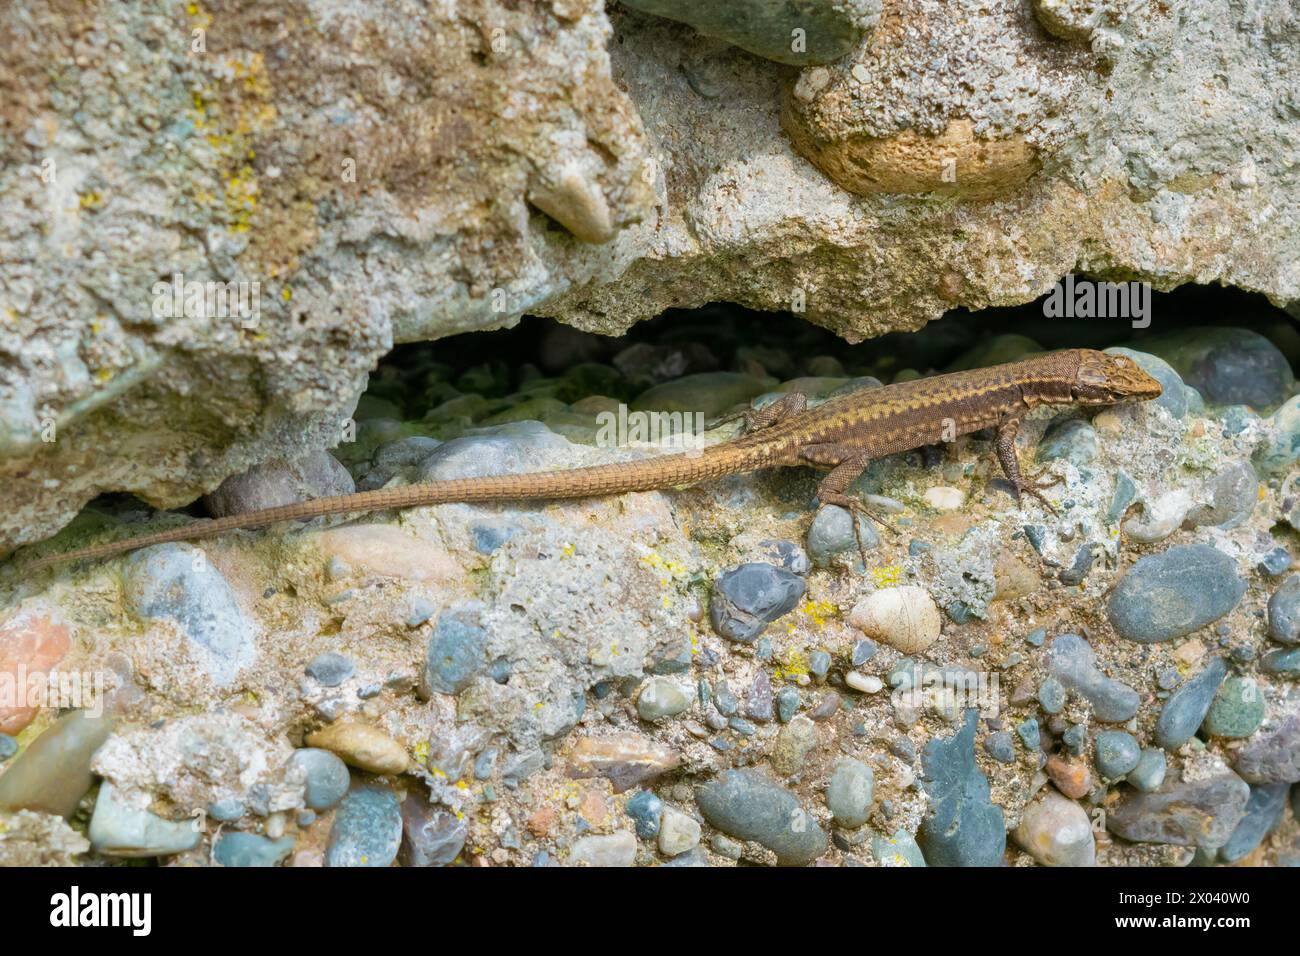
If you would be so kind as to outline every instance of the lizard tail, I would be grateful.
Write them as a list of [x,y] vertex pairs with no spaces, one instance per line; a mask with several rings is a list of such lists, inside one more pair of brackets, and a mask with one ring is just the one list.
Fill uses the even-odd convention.
[[231,531],[332,515],[453,503],[480,503],[519,500],[584,498],[680,486],[753,468],[752,460],[727,447],[714,447],[699,453],[689,453],[557,471],[455,479],[327,497],[191,523],[175,528],[126,539],[107,542],[41,558],[25,566],[32,573],[68,561],[107,557],[158,544],[211,537]]

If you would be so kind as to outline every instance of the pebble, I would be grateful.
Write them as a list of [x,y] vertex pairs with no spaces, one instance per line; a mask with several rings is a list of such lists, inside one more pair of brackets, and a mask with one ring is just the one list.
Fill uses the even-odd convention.
[[1225,863],[1234,863],[1248,855],[1258,847],[1268,835],[1281,824],[1286,808],[1289,787],[1286,783],[1251,787],[1250,796],[1245,807],[1245,814],[1225,843],[1218,851],[1218,859]]
[[1251,736],[1263,721],[1266,711],[1264,693],[1253,678],[1234,676],[1226,679],[1219,688],[1209,708],[1201,728],[1204,733],[1211,736],[1229,739],[1241,739]]
[[637,396],[629,405],[632,411],[652,410],[703,413],[706,419],[716,418],[735,405],[748,402],[769,390],[769,382],[756,376],[733,372],[707,372],[684,376],[651,388]]
[[815,725],[810,718],[800,715],[781,728],[772,751],[770,759],[772,767],[778,774],[788,777],[797,773],[802,769],[806,755],[816,748],[817,740]]
[[1123,524],[1123,529],[1127,537],[1140,544],[1152,544],[1164,540],[1180,528],[1195,503],[1187,489],[1177,488],[1143,502],[1140,512],[1129,517]]
[[625,806],[625,812],[633,820],[636,834],[641,839],[654,839],[659,833],[664,807],[662,800],[652,792],[643,790],[630,797]]
[[135,807],[122,800],[110,782],[104,781],[99,789],[87,834],[94,852],[107,856],[136,858],[174,855],[194,848],[199,843],[202,833],[189,818],[175,821],[165,819],[145,809]]
[[1094,717],[1103,722],[1124,722],[1136,715],[1141,699],[1140,694],[1131,687],[1107,676],[1096,667],[1094,650],[1082,636],[1073,634],[1061,634],[1054,639],[1049,649],[1048,668],[1063,686],[1080,694],[1092,704]]
[[943,512],[954,511],[962,507],[965,501],[965,496],[963,492],[956,488],[945,486],[931,487],[923,494],[922,499],[927,506],[937,511]]
[[1165,778],[1167,767],[1167,758],[1164,750],[1156,748],[1145,748],[1142,752],[1136,767],[1127,774],[1127,782],[1139,790],[1145,792],[1154,792],[1161,787]]
[[934,738],[927,743],[922,756],[922,785],[930,799],[918,833],[918,841],[929,864],[937,866],[991,866],[1000,864],[1007,841],[1003,810],[991,801],[988,779],[976,766],[974,745],[978,714],[974,709],[967,711],[963,726],[950,738]]
[[923,853],[913,837],[906,830],[900,829],[888,838],[880,836],[873,837],[871,843],[872,854],[881,868],[925,867],[926,863]]
[[414,476],[415,481],[422,483],[451,479],[539,471],[553,466],[556,456],[569,450],[571,446],[567,440],[551,431],[540,422],[523,421],[489,427],[448,441],[439,446],[420,463]]
[[826,791],[826,802],[834,820],[839,826],[851,829],[859,827],[867,822],[873,797],[873,773],[870,767],[855,758],[842,758],[836,761]]
[[995,760],[1001,763],[1008,764],[1014,763],[1016,758],[1012,735],[1007,731],[999,731],[985,736],[983,743],[986,752]]
[[1197,390],[1207,403],[1213,405],[1248,405],[1258,409],[1270,408],[1283,402],[1290,394],[1294,381],[1290,366],[1285,357],[1266,337],[1247,329],[1234,327],[1206,327],[1185,329],[1144,339],[1142,344],[1170,363],[1188,385]]
[[856,641],[851,652],[851,663],[853,667],[858,667],[872,659],[877,653],[879,649],[875,643],[869,640]]
[[291,504],[312,499],[352,493],[357,489],[348,470],[327,451],[318,451],[292,462],[274,460],[255,465],[246,472],[226,478],[216,490],[204,497],[204,503],[213,517],[222,517]]
[[1173,547],[1162,553],[1141,558],[1132,566],[1112,592],[1108,608],[1110,622],[1123,637],[1142,643],[1157,643],[1188,634],[1220,619],[1236,607],[1246,589],[1245,583],[1237,574],[1234,561],[1211,545],[1197,544]]
[[675,680],[665,677],[655,677],[647,681],[637,699],[636,705],[639,716],[644,720],[653,722],[671,718],[686,711],[691,705],[693,695],[683,688]]
[[349,765],[376,774],[400,774],[405,772],[409,765],[409,757],[404,747],[385,732],[371,725],[352,721],[343,721],[328,726],[307,736],[306,742],[310,747],[328,750],[338,756]]
[[247,810],[243,801],[234,797],[230,797],[211,802],[207,805],[207,814],[209,818],[218,822],[235,822],[243,818]]
[[1293,575],[1283,582],[1270,597],[1267,607],[1269,634],[1272,639],[1285,644],[1300,644],[1300,575]]
[[1208,483],[1207,487],[1210,493],[1209,503],[1189,513],[1185,521],[1194,526],[1212,526],[1228,529],[1235,528],[1249,518],[1259,500],[1259,479],[1250,463],[1246,461],[1236,461],[1221,469]]
[[1110,781],[1122,780],[1137,767],[1142,755],[1141,749],[1136,739],[1129,733],[1111,730],[1097,733],[1094,740],[1096,766],[1103,779]]
[[808,662],[809,673],[820,683],[824,682],[829,672],[832,660],[828,652],[821,650],[816,650],[809,655]]
[[1044,770],[1048,777],[1060,792],[1071,799],[1081,799],[1091,791],[1092,785],[1091,775],[1086,764],[1082,760],[1065,758],[1057,754],[1053,754],[1048,757],[1044,766]]
[[1287,400],[1270,416],[1269,421],[1275,430],[1276,437],[1266,438],[1256,450],[1253,461],[1263,474],[1273,476],[1284,474],[1292,468],[1300,456],[1300,396],[1294,396]]
[[862,693],[873,694],[879,692],[884,686],[883,682],[879,677],[872,675],[864,675],[856,671],[850,671],[843,676],[847,687]]
[[709,843],[716,854],[728,859],[739,860],[743,853],[743,845],[723,834],[716,834]]
[[1038,446],[1035,457],[1038,462],[1065,460],[1081,468],[1096,458],[1098,448],[1096,432],[1091,423],[1084,419],[1065,417],[1055,419],[1046,430]]
[[770,557],[774,559],[776,565],[799,575],[806,575],[811,569],[812,563],[803,548],[799,547],[795,542],[787,540],[767,540],[760,543],[760,547],[766,549]]
[[793,793],[754,770],[727,770],[695,790],[697,806],[711,825],[737,839],[758,842],[775,853],[781,866],[806,866],[826,851],[828,842],[827,836],[813,816],[801,807]]
[[325,856],[325,866],[330,867],[389,867],[396,859],[403,837],[403,819],[397,795],[386,787],[368,784],[351,788],[336,810]]
[[1292,711],[1274,727],[1267,731],[1261,730],[1237,751],[1234,768],[1250,784],[1270,784],[1300,781],[1300,713]]
[[850,614],[849,623],[869,636],[885,643],[906,654],[919,653],[931,646],[940,634],[942,623],[938,608],[928,591],[918,586],[898,586],[876,591],[857,603]]
[[461,852],[468,835],[468,822],[452,811],[434,805],[415,792],[410,792],[402,802],[400,809],[403,831],[403,837],[399,853],[402,865],[414,867],[442,867],[451,864]]
[[1176,751],[1190,740],[1205,719],[1219,686],[1227,675],[1228,668],[1226,659],[1216,656],[1204,668],[1175,691],[1164,704],[1156,724],[1155,735],[1158,745],[1166,750]]
[[1058,714],[1063,710],[1066,698],[1065,688],[1056,677],[1048,677],[1040,684],[1037,695],[1040,704],[1045,712],[1049,714]]
[[19,746],[16,738],[6,733],[0,733],[0,764],[12,758],[18,752]]
[[786,687],[777,693],[776,697],[777,717],[783,723],[788,723],[798,711],[802,703],[799,693],[792,688]]
[[629,867],[634,865],[637,847],[636,838],[631,831],[620,831],[610,835],[591,835],[583,837],[574,842],[569,855],[569,865],[574,866],[585,865],[593,867]]
[[1087,738],[1085,728],[1078,724],[1073,724],[1067,728],[1061,736],[1061,740],[1070,754],[1077,756],[1083,753]]
[[1300,647],[1287,649],[1275,649],[1265,654],[1260,661],[1260,667],[1264,672],[1287,676],[1293,676],[1300,675]]
[[223,867],[277,867],[293,850],[295,841],[290,837],[274,840],[254,834],[236,831],[226,831],[216,840],[213,847],[213,859]]
[[315,657],[306,665],[305,673],[324,687],[337,687],[353,675],[355,671],[355,666],[351,659],[341,654],[334,652],[326,652]]
[[0,776],[0,811],[32,810],[69,818],[93,784],[91,762],[95,752],[109,738],[115,723],[112,718],[90,716],[86,711],[74,711],[59,718],[41,733]]
[[444,612],[439,618],[427,645],[425,663],[422,673],[421,693],[427,698],[434,693],[455,695],[463,691],[486,666],[485,646],[488,639],[487,633],[469,618],[472,612]]
[[[846,509],[835,505],[826,505],[819,508],[809,526],[806,542],[808,553],[814,565],[818,567],[827,567],[836,555],[849,552],[858,555],[858,539],[855,535],[852,516]],[[859,515],[857,521],[863,548],[870,551],[880,545],[879,536],[869,518]]]
[[193,545],[161,544],[137,551],[127,559],[124,588],[127,606],[137,618],[171,621],[186,638],[204,669],[218,687],[233,684],[239,671],[253,663],[256,656],[255,628],[239,605],[234,590],[218,570],[208,562],[205,553]]
[[1112,526],[1122,518],[1138,497],[1138,489],[1132,478],[1124,470],[1120,470],[1116,473],[1115,482],[1115,488],[1106,518],[1106,523]]
[[1096,865],[1095,840],[1087,812],[1077,803],[1051,789],[1045,789],[1040,796],[1025,808],[1019,825],[1013,835],[1015,842],[1041,865],[1052,866],[1090,867]]
[[1257,569],[1271,577],[1278,577],[1287,572],[1293,563],[1293,559],[1289,551],[1283,547],[1279,547],[1270,550],[1263,555],[1257,565]]
[[1110,807],[1106,815],[1106,827],[1121,838],[1132,841],[1192,846],[1218,847],[1224,844],[1244,815],[1251,788],[1239,777],[1227,771],[1192,782],[1169,780],[1159,790],[1149,793],[1132,790],[1124,792],[1120,800]]
[[761,670],[754,677],[746,697],[746,714],[749,718],[762,722],[770,722],[774,717],[774,699],[772,686],[766,672]]
[[[67,627],[44,613],[20,613],[0,626],[0,675],[9,675],[16,691],[21,687],[19,675],[26,674],[29,681],[38,675],[43,677],[57,668],[71,648],[71,638]],[[30,706],[22,693],[5,693],[0,700],[0,733],[17,734],[29,725],[40,710],[39,706]]]
[[752,643],[769,624],[792,610],[803,596],[806,586],[802,577],[787,570],[763,563],[747,563],[726,571],[716,580],[710,604],[710,620],[715,631],[722,637],[741,643]]
[[328,750],[312,748],[296,749],[291,759],[294,764],[302,768],[306,775],[305,803],[307,807],[316,810],[328,810],[337,805],[348,791],[350,784],[350,774],[344,761]]
[[698,845],[701,837],[701,826],[694,818],[672,807],[668,807],[664,810],[658,836],[658,846],[661,853],[668,856],[677,856],[693,849]]
[[1032,753],[1039,752],[1041,747],[1041,737],[1039,725],[1035,718],[1028,718],[1016,726],[1016,732],[1027,750]]

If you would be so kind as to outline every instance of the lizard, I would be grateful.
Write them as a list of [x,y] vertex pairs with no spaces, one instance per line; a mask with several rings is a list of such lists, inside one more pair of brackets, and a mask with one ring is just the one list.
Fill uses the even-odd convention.
[[1068,349],[990,367],[948,373],[850,392],[811,407],[805,394],[791,391],[767,406],[745,411],[746,429],[739,437],[695,451],[562,470],[443,480],[314,499],[196,522],[136,537],[102,543],[38,559],[27,567],[31,572],[66,561],[107,557],[162,543],[192,540],[289,521],[334,515],[443,504],[587,498],[680,487],[763,468],[809,466],[829,469],[815,492],[819,508],[834,505],[878,521],[862,501],[846,492],[873,460],[994,428],[993,449],[1019,506],[1023,493],[1054,509],[1041,492],[1055,482],[1022,477],[1014,444],[1022,418],[1037,406],[1102,406],[1155,399],[1161,395],[1160,383],[1129,358],[1088,349]]

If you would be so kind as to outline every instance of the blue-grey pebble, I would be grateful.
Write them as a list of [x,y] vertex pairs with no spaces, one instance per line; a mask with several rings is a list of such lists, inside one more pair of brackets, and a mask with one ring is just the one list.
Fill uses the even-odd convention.
[[1030,717],[1017,725],[1016,732],[1026,749],[1032,753],[1040,751],[1041,746],[1041,733],[1037,719]]
[[865,663],[874,657],[879,650],[878,645],[868,639],[863,639],[855,643],[852,649],[851,656],[851,660],[852,666],[857,667]]
[[1212,701],[1201,728],[1206,735],[1228,739],[1243,739],[1254,733],[1265,717],[1266,707],[1264,692],[1255,679],[1241,676],[1232,676],[1223,681]]
[[211,819],[221,823],[226,823],[238,821],[245,815],[246,809],[244,802],[234,796],[210,802],[206,808],[207,816]]
[[335,652],[325,652],[312,659],[306,666],[305,673],[324,687],[337,687],[352,676],[355,671],[355,666],[352,660],[345,655]]
[[13,736],[4,733],[0,733],[0,762],[6,761],[14,756],[18,751],[18,742]]
[[1097,733],[1094,739],[1096,766],[1103,778],[1110,781],[1120,780],[1136,768],[1141,758],[1141,749],[1137,741],[1131,734],[1121,731],[1110,730]]
[[1269,633],[1274,640],[1286,644],[1300,644],[1300,575],[1292,575],[1279,586],[1270,598],[1267,606]]
[[1061,417],[1054,420],[1045,431],[1036,451],[1036,461],[1043,462],[1058,460],[1068,461],[1077,467],[1086,465],[1096,457],[1098,449],[1096,433],[1091,423],[1083,419],[1067,417]]
[[1163,785],[1167,768],[1167,758],[1164,750],[1156,748],[1145,748],[1142,752],[1137,764],[1127,775],[1127,782],[1137,789],[1144,792],[1154,792]]
[[273,840],[259,835],[237,831],[226,831],[216,841],[213,848],[213,857],[222,867],[273,867],[279,865],[293,850],[294,840],[289,837]]
[[827,835],[812,815],[799,805],[797,797],[790,791],[755,770],[728,770],[696,789],[696,803],[709,824],[737,839],[756,841],[774,852],[780,865],[801,866],[811,863],[826,851],[828,843]]
[[1016,759],[1014,746],[1011,734],[1007,731],[999,731],[985,736],[983,743],[986,752],[995,760],[1001,763],[1008,764],[1013,763]]
[[1227,841],[1218,851],[1218,859],[1225,863],[1233,863],[1245,857],[1259,846],[1267,836],[1281,824],[1286,807],[1290,785],[1283,783],[1270,785],[1252,786],[1249,800],[1246,804],[1245,815],[1238,824]]
[[427,646],[425,665],[422,674],[422,691],[426,696],[432,693],[457,694],[464,690],[486,665],[485,652],[487,634],[481,627],[457,613],[444,612],[439,618]]
[[788,723],[798,711],[802,703],[799,693],[793,688],[787,687],[780,690],[776,696],[777,716],[781,723]]
[[316,810],[330,810],[341,801],[348,791],[350,783],[350,776],[346,764],[336,755],[329,751],[317,748],[302,748],[295,751],[291,760],[306,771],[306,786],[305,803],[307,807]]
[[1167,750],[1177,750],[1189,741],[1202,723],[1218,689],[1228,672],[1228,666],[1225,658],[1215,656],[1204,668],[1175,691],[1164,704],[1156,724],[1155,732],[1158,745]]
[[1049,714],[1058,714],[1063,710],[1066,697],[1065,688],[1056,677],[1047,677],[1040,685],[1038,691],[1038,699],[1044,711]]
[[398,796],[390,789],[377,785],[361,785],[350,790],[336,809],[325,857],[326,867],[387,867],[395,861],[402,841],[403,823]]
[[637,836],[647,840],[655,838],[659,834],[664,807],[662,800],[651,791],[640,790],[629,799],[625,806],[625,812],[633,821]]
[[1096,665],[1094,651],[1085,639],[1075,634],[1062,634],[1055,637],[1049,649],[1048,667],[1053,676],[1065,687],[1078,693],[1092,704],[1094,717],[1103,722],[1125,722],[1137,713],[1141,698],[1139,693],[1131,687],[1104,674]]
[[823,681],[829,672],[832,660],[830,654],[823,650],[816,650],[809,655],[808,664],[810,673],[819,681]]
[[837,825],[851,829],[859,827],[867,822],[873,795],[873,773],[870,767],[857,759],[845,757],[836,761],[826,792],[827,805]]
[[[846,509],[835,505],[827,505],[818,509],[809,527],[807,535],[807,549],[814,565],[825,568],[837,554],[850,552],[858,554],[858,540],[854,530],[854,519]],[[860,515],[856,519],[863,547],[869,551],[879,546],[879,536],[868,518]]]
[[724,638],[743,643],[752,643],[768,625],[793,609],[805,592],[806,585],[802,577],[787,570],[764,563],[747,563],[726,571],[716,580],[710,604],[710,618],[714,630]]
[[1283,547],[1278,547],[1270,550],[1262,556],[1256,567],[1263,573],[1271,577],[1278,577],[1290,569],[1293,560],[1289,551]]
[[918,840],[928,864],[934,866],[995,866],[1001,863],[1006,843],[1006,829],[1003,810],[991,801],[988,780],[976,765],[974,745],[978,713],[970,708],[961,727],[951,738],[934,738],[927,743],[922,756],[923,773],[921,783],[930,799],[918,833]]
[[402,865],[413,867],[442,867],[451,864],[460,853],[468,835],[468,823],[446,808],[433,805],[421,795],[412,792],[402,801],[401,810],[403,836],[400,852]]
[[1300,675],[1300,647],[1284,649],[1276,649],[1264,654],[1260,661],[1260,668],[1267,673],[1289,676]]
[[1246,591],[1246,584],[1237,573],[1234,560],[1211,545],[1195,544],[1169,548],[1165,552],[1140,558],[1128,571],[1113,591],[1108,606],[1109,620],[1122,637],[1142,643],[1155,643],[1186,635],[1220,619],[1234,609]]

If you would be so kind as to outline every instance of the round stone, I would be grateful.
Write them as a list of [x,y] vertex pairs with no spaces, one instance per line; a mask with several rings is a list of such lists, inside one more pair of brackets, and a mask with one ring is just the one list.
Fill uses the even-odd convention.
[[1104,779],[1113,781],[1122,779],[1137,766],[1141,758],[1141,749],[1134,736],[1122,731],[1104,731],[1096,734],[1094,742],[1096,767]]
[[848,828],[855,828],[866,824],[873,796],[873,774],[870,768],[860,761],[852,758],[843,758],[836,761],[826,792],[827,805],[838,825]]
[[306,791],[305,802],[307,807],[314,810],[327,810],[337,805],[347,792],[350,784],[350,774],[343,760],[330,751],[314,748],[303,748],[295,751],[291,760],[306,771]]
[[1250,737],[1264,720],[1266,708],[1263,692],[1253,678],[1234,676],[1224,681],[1214,698],[1201,728],[1207,735],[1231,739]]
[[1220,619],[1236,607],[1246,590],[1245,582],[1238,576],[1233,560],[1211,545],[1197,544],[1171,548],[1163,553],[1142,558],[1133,565],[1112,593],[1108,609],[1110,622],[1123,637],[1142,643],[1157,643],[1188,634]]

